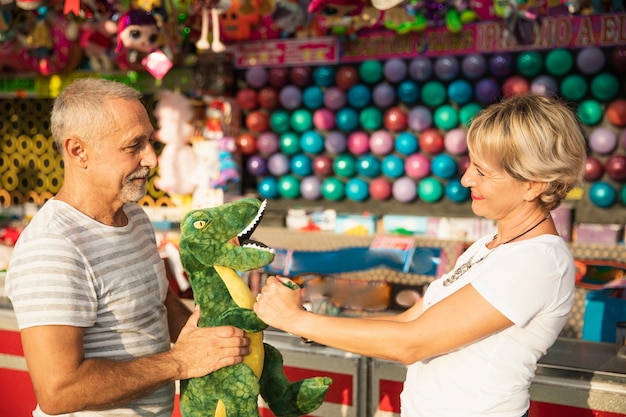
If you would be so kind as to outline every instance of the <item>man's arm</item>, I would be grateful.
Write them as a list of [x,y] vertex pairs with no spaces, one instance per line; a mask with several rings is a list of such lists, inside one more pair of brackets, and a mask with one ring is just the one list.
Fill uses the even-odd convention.
[[184,302],[169,288],[166,298],[165,303],[167,310],[168,324],[171,342],[174,343],[177,339],[182,329],[192,313],[192,312]]

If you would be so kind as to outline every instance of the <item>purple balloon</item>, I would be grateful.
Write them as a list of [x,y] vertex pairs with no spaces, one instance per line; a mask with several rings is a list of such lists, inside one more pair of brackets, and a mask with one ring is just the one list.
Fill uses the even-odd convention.
[[413,79],[417,81],[425,81],[431,78],[432,74],[432,63],[429,58],[423,57],[413,58],[409,64],[408,70],[409,76]]
[[497,77],[505,78],[509,76],[513,73],[514,65],[511,55],[502,53],[499,53],[492,56],[489,61],[489,67],[491,74]]
[[267,166],[267,161],[260,155],[253,155],[249,157],[246,163],[247,172],[255,176],[263,176],[268,173]]
[[334,154],[339,154],[345,151],[347,145],[347,141],[345,136],[342,132],[338,131],[330,131],[326,136],[324,145],[326,150],[327,151]]
[[293,110],[301,106],[302,102],[302,94],[299,88],[293,85],[287,85],[280,90],[279,97],[279,101],[283,107],[289,110]]
[[407,66],[404,60],[399,58],[393,58],[386,61],[383,66],[383,73],[385,78],[389,81],[393,83],[397,83],[401,81],[406,77],[407,73]]
[[268,131],[262,133],[257,137],[256,144],[258,151],[262,154],[267,156],[276,153],[279,149],[279,140],[277,136],[274,132]]
[[617,136],[611,129],[603,127],[598,127],[593,130],[589,136],[588,140],[590,149],[596,153],[603,154],[609,154],[613,152],[617,146]]
[[321,181],[317,177],[313,176],[307,176],[301,180],[300,187],[300,194],[306,199],[311,200],[315,200],[321,198]]
[[392,194],[396,200],[406,203],[413,201],[417,196],[417,187],[413,179],[405,176],[398,179],[394,181],[392,188]]
[[443,56],[436,59],[434,67],[435,73],[438,78],[445,81],[449,81],[456,78],[458,76],[459,68],[459,64],[457,59],[453,56]]
[[493,103],[498,100],[500,93],[500,86],[494,79],[490,78],[483,78],[476,84],[475,89],[475,96],[481,103],[485,104],[489,104]]
[[533,93],[540,95],[553,97],[558,94],[558,84],[556,80],[552,77],[548,75],[542,75],[537,77],[531,82],[530,89]]
[[415,179],[420,179],[430,175],[431,169],[431,162],[428,157],[423,154],[419,153],[414,153],[406,158],[404,168],[407,175],[408,176]]
[[252,67],[246,71],[245,78],[248,85],[255,88],[259,88],[265,86],[268,81],[268,73],[266,69],[262,67]]
[[583,47],[578,53],[576,57],[576,64],[580,72],[586,74],[595,74],[601,71],[604,67],[606,60],[605,56],[601,49],[597,47]]
[[344,107],[346,103],[346,97],[344,91],[337,87],[332,87],[327,89],[324,95],[324,104],[328,109],[333,110],[338,110]]
[[484,75],[486,71],[487,66],[485,58],[482,54],[471,54],[465,56],[462,61],[461,66],[462,72],[466,78],[474,80],[478,79]]
[[626,150],[626,129],[623,129],[620,134],[619,136],[621,145],[624,150]]
[[412,108],[409,112],[407,116],[408,126],[413,130],[419,132],[424,130],[432,126],[433,119],[432,112],[426,107],[421,105]]
[[372,93],[372,98],[374,103],[379,107],[383,108],[390,107],[395,101],[396,97],[395,90],[391,84],[384,82],[375,86]]
[[280,153],[276,153],[269,157],[267,164],[268,171],[273,175],[279,177],[284,175],[288,173],[290,168],[290,162],[287,156]]
[[457,155],[464,155],[467,151],[466,131],[462,129],[456,128],[445,133],[444,138],[444,146],[447,151],[452,154]]

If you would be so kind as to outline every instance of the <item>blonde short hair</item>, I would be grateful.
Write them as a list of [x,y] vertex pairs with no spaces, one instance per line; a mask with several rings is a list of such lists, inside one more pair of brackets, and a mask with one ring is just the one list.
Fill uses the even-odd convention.
[[489,106],[478,113],[472,121],[467,136],[468,149],[471,153],[498,163],[512,177],[520,181],[535,181],[548,183],[548,187],[539,197],[539,204],[547,211],[557,208],[570,190],[582,182],[586,157],[585,139],[578,119],[566,104],[558,99],[532,94],[523,94],[514,96]]

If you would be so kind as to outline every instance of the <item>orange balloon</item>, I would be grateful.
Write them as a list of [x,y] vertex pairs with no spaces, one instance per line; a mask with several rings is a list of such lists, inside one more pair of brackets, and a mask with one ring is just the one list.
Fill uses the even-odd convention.
[[241,153],[245,155],[249,155],[253,154],[257,152],[256,137],[250,133],[245,132],[239,135],[236,139],[236,144],[237,148]]

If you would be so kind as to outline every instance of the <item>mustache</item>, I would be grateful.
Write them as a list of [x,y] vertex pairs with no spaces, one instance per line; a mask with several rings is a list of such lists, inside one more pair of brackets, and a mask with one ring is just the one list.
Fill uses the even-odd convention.
[[149,168],[145,168],[137,171],[129,176],[128,178],[127,176],[127,182],[129,182],[136,179],[145,179],[149,176],[150,170]]

